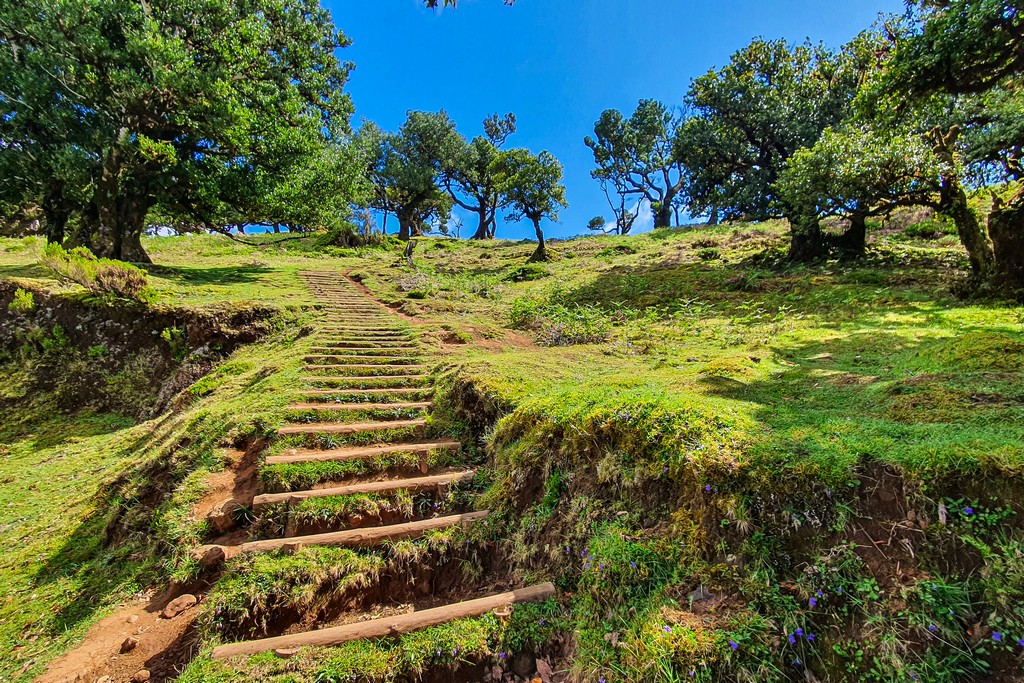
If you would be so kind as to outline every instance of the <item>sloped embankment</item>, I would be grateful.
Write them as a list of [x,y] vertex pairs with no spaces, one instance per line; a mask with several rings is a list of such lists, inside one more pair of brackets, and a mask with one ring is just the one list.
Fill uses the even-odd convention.
[[[507,357],[453,366],[438,389],[436,416],[485,437],[493,483],[479,503],[492,510],[493,523],[507,529],[498,549],[514,575],[553,581],[567,599],[557,620],[558,635],[537,651],[584,680],[810,681],[839,680],[1017,681],[1024,647],[1024,539],[1021,523],[1023,483],[1011,434],[998,453],[981,448],[969,431],[942,426],[951,441],[944,451],[911,442],[887,451],[851,453],[845,446],[827,458],[773,432],[765,418],[747,403],[672,387],[656,374],[606,374],[590,381],[582,374],[527,393],[508,380],[518,359]],[[964,345],[951,339],[919,352],[940,358]],[[881,396],[909,391],[904,379],[877,386]],[[1004,375],[1016,368],[1008,346],[997,360]],[[822,431],[809,418],[802,432]]]

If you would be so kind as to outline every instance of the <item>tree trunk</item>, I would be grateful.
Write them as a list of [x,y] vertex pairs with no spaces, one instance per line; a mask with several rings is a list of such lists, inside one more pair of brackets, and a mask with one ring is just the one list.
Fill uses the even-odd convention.
[[707,224],[709,226],[717,226],[719,223],[719,210],[717,206],[711,206],[711,210]]
[[652,204],[652,210],[654,210],[654,228],[669,228],[671,223],[672,209],[671,205],[667,203],[658,204]]
[[996,266],[996,276],[1002,286],[1012,293],[1024,291],[1024,204],[1011,204],[1010,206],[993,209],[988,218],[988,231],[991,238]]
[[398,213],[397,217],[399,221],[399,231],[398,236],[400,240],[407,241],[410,239],[414,231],[413,228],[413,222],[412,217],[402,213]]
[[486,206],[482,206],[477,210],[478,216],[478,225],[477,229],[470,239],[475,240],[482,240],[490,238],[489,229],[489,220],[487,208]]
[[815,260],[827,255],[828,245],[821,231],[818,217],[812,214],[796,214],[789,217],[791,228],[791,243],[788,257],[790,261],[802,262]]
[[281,224],[277,222],[275,222],[273,226],[273,230],[275,234],[280,234],[281,230]]
[[842,257],[848,259],[864,257],[866,250],[866,215],[862,213],[854,213],[849,217],[850,226],[843,234],[836,237],[832,240],[832,246],[839,251]]
[[989,279],[995,274],[995,258],[992,245],[989,241],[976,214],[969,207],[967,196],[955,175],[949,174],[942,178],[940,194],[940,212],[950,217],[956,226],[959,238],[968,253],[972,276],[983,279]]
[[545,246],[545,242],[543,232],[540,226],[540,219],[532,219],[533,221],[538,241],[538,246],[532,256],[528,259],[527,263],[542,262],[548,261],[548,257]]
[[48,243],[63,244],[65,236],[65,229],[71,213],[63,198],[63,191],[64,183],[60,181],[52,181],[48,183],[42,205],[42,209],[46,225],[45,230]]

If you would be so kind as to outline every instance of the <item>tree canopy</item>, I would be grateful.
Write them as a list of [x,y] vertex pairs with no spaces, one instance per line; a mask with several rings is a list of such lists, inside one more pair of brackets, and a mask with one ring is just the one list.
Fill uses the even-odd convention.
[[664,104],[655,100],[641,100],[633,114],[627,119],[619,110],[609,109],[604,111],[594,126],[594,137],[585,137],[585,144],[592,150],[597,167],[591,175],[600,181],[616,217],[616,232],[627,234],[636,218],[636,208],[643,199],[650,203],[654,216],[654,227],[666,227],[670,224],[673,210],[681,201],[686,178],[680,159],[674,152],[673,143],[682,118]]
[[526,149],[512,149],[502,154],[497,167],[498,186],[504,198],[504,204],[510,211],[506,219],[513,221],[529,220],[534,226],[539,245],[529,260],[533,262],[546,261],[548,257],[541,222],[545,219],[557,221],[559,210],[568,206],[565,197],[565,188],[562,182],[563,173],[562,166],[554,156],[545,150],[535,156]]
[[283,210],[301,197],[308,202],[323,198],[337,206],[360,190],[351,173],[339,173],[339,166],[351,170],[353,157],[336,149],[345,142],[352,106],[343,90],[350,67],[339,62],[334,51],[349,44],[315,0],[199,0],[185,4],[171,0],[90,2],[86,0],[27,0],[0,6],[0,168],[18,180],[2,189],[8,204],[38,204],[44,213],[49,237],[60,242],[69,219],[76,222],[70,241],[106,256],[146,261],[139,239],[149,210],[159,204],[170,216],[211,228],[233,220],[321,221],[326,217]]

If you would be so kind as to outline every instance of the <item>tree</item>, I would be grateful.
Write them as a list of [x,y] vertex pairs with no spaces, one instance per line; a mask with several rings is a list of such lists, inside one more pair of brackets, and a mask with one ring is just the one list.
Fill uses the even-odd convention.
[[607,221],[603,216],[594,216],[588,223],[587,229],[596,232],[605,232]]
[[[611,206],[616,212],[618,230],[622,235],[628,232],[636,215],[624,211],[628,198],[648,200],[655,215],[655,227],[670,226],[673,208],[679,202],[686,181],[684,169],[673,149],[673,142],[682,120],[664,104],[654,100],[641,100],[633,114],[627,119],[618,110],[610,109],[603,112],[594,126],[594,137],[587,136],[584,143],[592,150],[597,168],[590,175],[600,181]],[[617,201],[612,200],[611,193],[617,194]]]
[[689,193],[691,211],[720,210],[726,219],[743,218],[757,220],[786,217],[791,223],[790,259],[799,260],[813,259],[824,254],[828,248],[813,207],[788,204],[773,189],[789,159],[797,150],[812,146],[826,128],[840,124],[848,114],[850,102],[857,88],[858,74],[851,57],[834,54],[819,45],[790,46],[783,41],[756,40],[733,55],[728,66],[695,79],[686,98],[696,113],[680,126],[675,145],[677,157],[691,174]]
[[[955,98],[963,119],[933,134],[939,154],[955,162],[960,154],[979,184],[1022,179],[1021,159],[1024,154],[1024,100],[1020,78],[1024,71],[1024,13],[1018,2],[991,0],[920,0],[914,3],[909,29],[892,34],[891,55],[882,84],[882,95],[892,101],[930,102],[938,97]],[[1024,290],[1024,187],[1008,201],[997,198],[987,220],[987,235],[967,202],[960,174],[949,173],[944,184],[944,211],[960,221],[958,231],[971,259],[975,276],[1011,290]]]
[[455,204],[476,214],[478,218],[477,228],[471,239],[492,239],[496,232],[496,216],[500,201],[495,174],[495,167],[500,155],[500,148],[516,129],[516,117],[512,112],[502,117],[493,114],[484,121],[485,135],[476,137],[468,142],[452,128],[453,139],[456,146],[447,148],[452,151],[439,160],[444,185]]
[[545,219],[557,221],[559,209],[568,207],[565,197],[565,188],[562,182],[562,166],[555,157],[545,150],[535,156],[525,149],[513,149],[502,153],[497,165],[498,188],[504,198],[504,206],[511,208],[507,219],[516,222],[527,219],[533,223],[538,241],[538,247],[527,262],[540,262],[548,260],[541,223]]
[[397,133],[385,133],[372,123],[364,124],[357,136],[359,146],[363,149],[368,163],[368,174],[373,187],[371,207],[385,213],[394,213],[399,221],[399,238],[405,240],[423,234],[431,222],[446,222],[452,207],[452,197],[440,185],[440,159],[451,157],[458,143],[452,122],[445,112],[434,113],[411,111]]
[[293,171],[345,134],[352,105],[342,91],[350,67],[339,63],[334,50],[349,44],[315,0],[199,0],[195,2],[111,0],[25,0],[0,7],[0,168],[18,170],[19,203],[39,202],[46,216],[50,238],[60,242],[70,216],[78,220],[71,240],[104,256],[145,261],[140,239],[149,209],[158,204],[197,210],[211,198],[253,201],[253,195],[240,190],[251,177],[283,166]]
[[923,136],[916,133],[879,131],[866,126],[850,126],[838,129],[827,129],[813,147],[799,150],[792,156],[777,185],[782,200],[792,205],[811,207],[816,217],[837,216],[849,218],[852,227],[835,241],[835,246],[842,252],[859,255],[865,250],[866,218],[886,214],[901,206],[926,205],[938,209],[943,169],[941,162]]

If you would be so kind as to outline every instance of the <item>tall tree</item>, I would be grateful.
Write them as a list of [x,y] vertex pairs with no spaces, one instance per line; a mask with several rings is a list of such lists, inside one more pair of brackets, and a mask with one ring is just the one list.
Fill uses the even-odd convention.
[[[633,114],[627,119],[621,112],[611,109],[604,111],[594,125],[594,137],[585,137],[585,144],[592,150],[597,168],[591,175],[601,182],[618,220],[618,231],[624,235],[632,225],[624,208],[631,197],[638,203],[642,198],[650,202],[655,218],[654,227],[666,227],[670,225],[673,209],[680,200],[686,179],[683,166],[673,150],[673,142],[682,119],[662,103],[655,100],[641,100]],[[617,200],[613,202],[611,194],[617,195]]]
[[503,117],[493,115],[484,120],[485,134],[467,142],[453,130],[457,142],[453,152],[440,160],[441,168],[445,186],[455,204],[477,215],[477,228],[471,239],[492,239],[496,232],[496,216],[500,201],[496,180],[496,164],[500,156],[500,149],[516,128],[516,116],[510,112]]
[[372,123],[364,124],[357,136],[359,146],[363,148],[369,165],[369,175],[373,188],[372,207],[382,212],[395,214],[399,222],[399,239],[406,240],[424,233],[431,222],[446,222],[451,212],[453,198],[441,185],[441,166],[439,160],[452,157],[457,153],[458,139],[452,122],[444,112],[435,113],[411,111],[399,131],[392,133],[383,132]]
[[813,145],[827,127],[837,125],[848,115],[849,105],[857,89],[858,73],[849,59],[817,45],[790,45],[783,41],[756,40],[733,55],[728,66],[695,79],[686,96],[696,115],[686,121],[677,137],[676,154],[691,174],[690,203],[697,211],[719,209],[725,218],[765,219],[787,217],[791,225],[790,257],[795,260],[813,259],[823,254],[828,247],[812,207],[791,205],[778,196],[774,188],[788,160],[799,149]]
[[[351,104],[342,91],[350,67],[339,62],[334,51],[349,44],[315,0],[198,0],[194,2],[114,0],[26,0],[0,5],[0,136],[3,167],[22,166],[30,179],[23,200],[41,200],[53,225],[48,231],[59,240],[65,214],[75,213],[78,226],[72,239],[104,256],[147,261],[139,239],[150,208],[160,202],[179,207],[201,204],[210,197],[220,198],[226,183],[240,185],[268,168],[296,168],[346,133]],[[238,200],[253,198],[236,191]]]
[[[1024,95],[1020,81],[1024,71],[1024,9],[1016,0],[919,0],[912,4],[910,29],[892,34],[892,55],[886,69],[883,92],[892,101],[929,102],[939,96],[956,97],[964,119],[934,133],[942,154],[954,160],[961,153],[981,184],[1022,178],[1021,160],[1024,155]],[[970,255],[976,276],[1011,290],[1024,291],[1024,187],[1009,201],[996,200],[988,218],[986,232],[968,202],[960,174],[948,173],[944,181],[944,210],[958,220],[958,231]]]
[[541,221],[545,219],[557,221],[559,209],[568,207],[565,197],[565,188],[562,182],[563,172],[560,162],[546,150],[534,155],[525,149],[513,149],[502,153],[497,165],[499,189],[510,212],[506,219],[517,222],[526,219],[533,223],[539,245],[528,262],[548,261]]

